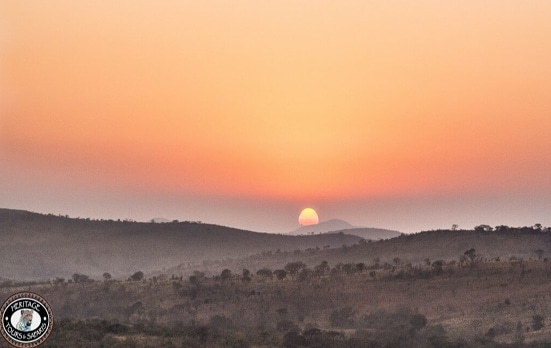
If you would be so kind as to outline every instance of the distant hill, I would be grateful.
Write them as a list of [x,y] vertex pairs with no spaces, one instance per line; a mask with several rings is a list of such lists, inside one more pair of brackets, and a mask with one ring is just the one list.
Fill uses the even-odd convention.
[[398,237],[403,233],[397,231],[377,228],[368,228],[358,227],[344,230],[341,232],[351,235],[359,236],[367,240],[373,240],[388,239]]
[[476,249],[476,254],[487,260],[534,259],[539,257],[536,250],[543,250],[543,258],[548,258],[551,253],[551,230],[535,230],[529,227],[515,228],[511,227],[500,231],[446,230],[429,231],[412,234],[403,234],[394,238],[375,241],[361,242],[352,246],[330,249],[310,250],[306,252],[286,254],[270,254],[237,261],[231,269],[255,268],[270,267],[268,268],[283,267],[287,262],[302,261],[312,268],[326,260],[331,266],[340,263],[363,263],[367,265],[373,264],[376,258],[381,265],[385,263],[393,265],[396,258],[405,264],[424,264],[427,259],[431,261],[440,260],[449,261],[453,260],[458,261],[468,249]]
[[402,234],[397,231],[377,228],[361,227],[355,226],[343,220],[337,219],[332,219],[320,223],[316,225],[303,226],[291,232],[290,235],[305,235],[329,233],[335,233],[342,232],[346,234],[355,235],[365,239],[374,240],[394,238]]
[[355,228],[356,227],[347,222],[343,220],[337,219],[332,219],[313,225],[303,226],[295,230],[290,233],[292,235],[299,235],[316,234],[325,233],[333,231],[338,231]]
[[181,264],[191,265],[200,264],[205,260],[222,260],[230,258],[239,258],[254,254],[272,250],[291,251],[310,248],[337,247],[344,245],[351,245],[359,241],[360,237],[341,234],[329,234],[310,236],[292,236],[253,232],[215,225],[192,222],[144,223],[125,221],[77,219],[60,216],[38,214],[20,210],[0,209],[0,253],[2,260],[0,267],[0,277],[18,280],[45,279],[56,277],[69,277],[75,273],[82,273],[94,277],[100,277],[105,272],[109,272],[115,277],[126,277],[137,271],[149,272]]

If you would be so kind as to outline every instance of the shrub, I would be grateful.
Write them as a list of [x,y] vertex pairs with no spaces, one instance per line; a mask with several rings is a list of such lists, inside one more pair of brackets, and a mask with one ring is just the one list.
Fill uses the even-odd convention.
[[541,315],[534,315],[532,318],[532,329],[535,331],[537,331],[543,328],[544,326],[544,317]]
[[144,273],[141,271],[137,271],[132,275],[130,276],[130,280],[135,281],[141,281],[144,277]]
[[410,322],[411,325],[414,329],[419,330],[426,326],[427,322],[427,318],[422,314],[415,314],[411,317]]

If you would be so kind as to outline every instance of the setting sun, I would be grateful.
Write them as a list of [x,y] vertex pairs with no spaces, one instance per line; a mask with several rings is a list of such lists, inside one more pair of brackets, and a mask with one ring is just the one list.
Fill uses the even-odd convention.
[[299,216],[299,224],[303,226],[314,225],[318,224],[319,220],[318,215],[314,209],[310,208],[306,208],[304,209],[303,209]]

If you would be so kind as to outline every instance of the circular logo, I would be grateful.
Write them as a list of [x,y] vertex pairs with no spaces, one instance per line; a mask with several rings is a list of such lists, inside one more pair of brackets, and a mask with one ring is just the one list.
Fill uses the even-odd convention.
[[47,338],[51,332],[53,325],[53,318],[52,311],[48,303],[39,295],[29,292],[22,292],[13,295],[4,302],[1,308],[2,320],[1,331],[2,335],[9,343],[15,347],[35,347],[43,343]]

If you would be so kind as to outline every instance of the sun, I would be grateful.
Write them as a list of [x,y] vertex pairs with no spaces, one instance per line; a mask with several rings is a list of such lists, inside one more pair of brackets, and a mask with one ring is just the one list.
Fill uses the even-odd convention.
[[318,215],[314,209],[310,208],[306,208],[304,209],[303,209],[299,216],[299,224],[303,226],[314,225],[318,224],[319,220]]

